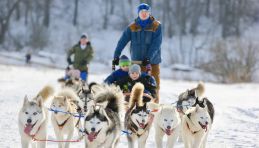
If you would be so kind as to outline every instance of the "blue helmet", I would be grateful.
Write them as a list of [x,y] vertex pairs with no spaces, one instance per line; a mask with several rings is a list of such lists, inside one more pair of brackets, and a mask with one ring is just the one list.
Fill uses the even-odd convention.
[[141,10],[146,9],[144,10],[150,11],[151,9],[149,5],[145,3],[141,3],[138,7],[138,14]]

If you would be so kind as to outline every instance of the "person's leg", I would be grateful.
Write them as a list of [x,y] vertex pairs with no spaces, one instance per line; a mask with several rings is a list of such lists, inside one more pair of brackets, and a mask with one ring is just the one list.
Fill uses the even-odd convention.
[[159,96],[160,84],[160,68],[159,64],[154,64],[156,65],[152,65],[152,68],[151,75],[155,78],[157,86],[157,99],[156,103],[159,103],[160,95]]
[[[159,93],[160,87],[160,68],[159,64],[152,64],[151,67],[152,65],[151,75],[155,78],[157,86],[157,99],[156,103],[159,103],[159,99],[160,97]],[[142,72],[146,72],[146,67],[145,66],[141,66],[141,70]]]
[[81,71],[80,74],[81,79],[86,82],[87,78],[87,72],[85,71]]

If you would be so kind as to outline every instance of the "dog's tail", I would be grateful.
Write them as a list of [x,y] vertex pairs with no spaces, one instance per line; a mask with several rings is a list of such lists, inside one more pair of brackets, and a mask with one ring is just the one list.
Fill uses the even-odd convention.
[[45,102],[50,96],[54,94],[54,88],[52,86],[48,85],[47,85],[41,90],[40,91],[37,95],[37,96],[41,96],[43,98],[43,102]]
[[95,95],[94,98],[96,105],[99,105],[105,108],[112,110],[114,112],[119,113],[122,109],[123,107],[122,102],[124,99],[123,93],[122,92],[119,87],[117,87],[114,85],[110,85],[103,84],[105,85],[98,85],[98,90]]
[[202,97],[202,95],[203,95],[205,91],[205,87],[203,82],[199,82],[199,83],[195,89],[196,98],[197,97],[199,98]]
[[60,91],[59,92],[57,95],[58,96],[62,96],[66,97],[72,101],[79,101],[80,100],[75,91],[71,88],[65,88]]
[[143,106],[143,99],[142,101],[143,97],[144,89],[144,85],[141,83],[137,83],[133,86],[129,101],[129,108],[133,108],[135,105],[136,103],[136,106]]

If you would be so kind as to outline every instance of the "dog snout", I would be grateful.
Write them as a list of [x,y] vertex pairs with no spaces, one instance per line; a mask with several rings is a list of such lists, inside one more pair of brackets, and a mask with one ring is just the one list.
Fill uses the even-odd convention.
[[31,124],[30,123],[33,121],[31,119],[27,119],[27,123]]
[[206,120],[205,124],[208,125],[208,122]]
[[171,129],[171,126],[167,126],[167,129]]
[[142,123],[145,123],[145,120],[143,118]]
[[91,128],[91,131],[94,132],[95,132],[95,128]]

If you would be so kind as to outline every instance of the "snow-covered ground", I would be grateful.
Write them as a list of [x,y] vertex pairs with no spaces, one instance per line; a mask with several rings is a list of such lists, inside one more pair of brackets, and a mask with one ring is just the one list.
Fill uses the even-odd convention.
[[[208,147],[212,148],[216,148],[220,147],[224,148],[233,147],[259,147],[259,105],[258,101],[259,95],[259,84],[245,84],[225,85],[221,84],[205,83],[206,87],[206,95],[214,104],[216,112],[214,124],[208,138]],[[18,112],[22,105],[24,96],[27,95],[31,98],[46,84],[52,84],[58,91],[59,87],[56,80],[63,75],[64,71],[56,69],[37,67],[30,67],[22,65],[15,66],[7,65],[0,65],[0,110],[1,108],[0,117],[0,127],[1,131],[0,138],[0,148],[12,148],[20,147],[20,136],[18,130]],[[161,84],[161,103],[171,103],[176,101],[176,95],[188,89],[196,86],[197,82],[179,81],[166,79],[162,79]],[[102,72],[106,70],[97,67],[94,71],[100,71],[89,76],[90,81],[102,82],[102,81],[108,73]],[[153,128],[147,142],[147,147],[155,147],[154,136],[154,132]],[[48,133],[48,139],[55,139],[54,133],[51,124],[49,124]],[[126,137],[123,134],[121,137],[120,147],[127,147]],[[83,142],[71,144],[71,147],[83,147]],[[57,143],[48,142],[48,148],[52,148],[57,147]],[[176,147],[183,148],[183,143],[177,143]]]

